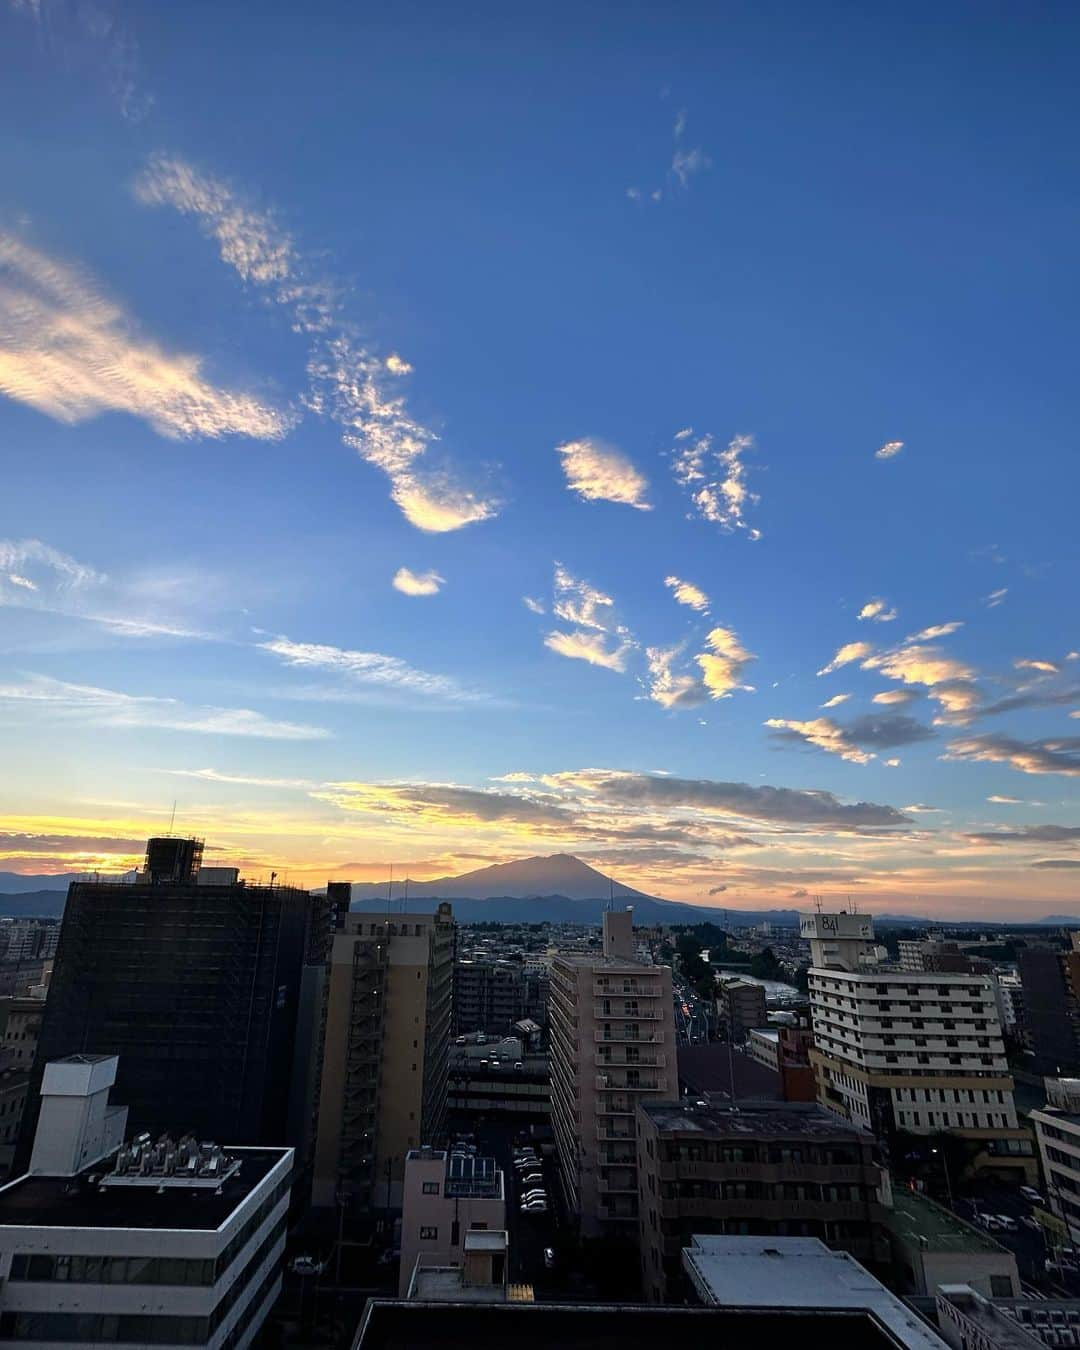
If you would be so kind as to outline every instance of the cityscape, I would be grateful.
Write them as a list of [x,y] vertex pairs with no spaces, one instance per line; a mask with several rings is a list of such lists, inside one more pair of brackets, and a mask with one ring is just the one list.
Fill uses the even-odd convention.
[[1080,9],[1070,4],[548,0],[217,0],[0,0],[0,1345],[237,1350],[655,1350],[659,1343],[834,1346],[836,1350],[1058,1350],[1080,1346],[1080,477],[1075,389]]

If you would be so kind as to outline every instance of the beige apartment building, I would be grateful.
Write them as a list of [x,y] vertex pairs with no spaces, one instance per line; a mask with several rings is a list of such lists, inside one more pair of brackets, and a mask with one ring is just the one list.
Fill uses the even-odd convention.
[[[506,1202],[504,1174],[492,1157],[464,1156],[426,1147],[408,1152],[405,1165],[398,1297],[406,1298],[418,1267],[430,1269],[463,1269],[466,1263],[465,1244],[468,1233],[486,1232],[503,1234],[505,1252]],[[496,1256],[492,1273],[496,1284],[505,1284],[508,1274],[504,1257],[501,1265]]]
[[896,1130],[922,1136],[946,1131],[968,1144],[969,1166],[1021,1182],[1036,1177],[1033,1140],[1018,1121],[993,982],[983,974],[902,970],[876,962],[872,920],[866,915],[816,913],[802,917],[801,934],[811,942],[811,966],[809,976],[814,1043],[811,1055],[821,1104],[881,1138]]
[[670,968],[646,964],[635,956],[631,910],[603,914],[603,955],[562,955],[552,962],[550,994],[550,1062],[553,1126],[566,1202],[586,1237],[614,1234],[637,1238],[638,1184],[635,1119],[638,1102],[645,1099],[669,1100],[678,1096],[675,1031]]
[[400,914],[384,917],[340,912],[332,947],[316,1143],[313,1204],[330,1207],[346,1196],[369,1208],[400,1209],[407,1152],[433,1141],[442,1128],[447,1092],[455,931],[450,904],[442,903],[433,915]]

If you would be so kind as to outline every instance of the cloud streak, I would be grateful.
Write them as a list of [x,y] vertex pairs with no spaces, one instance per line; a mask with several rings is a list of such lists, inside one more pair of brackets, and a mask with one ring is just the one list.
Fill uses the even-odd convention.
[[673,575],[669,575],[665,580],[665,586],[672,590],[674,599],[681,605],[688,607],[699,613],[708,614],[710,602],[705,592],[692,583],[681,579]]
[[399,658],[380,653],[346,649],[326,644],[298,642],[281,636],[258,644],[260,649],[271,654],[289,668],[333,673],[350,683],[374,687],[424,699],[450,704],[476,704],[491,702],[486,694],[466,687],[450,677],[417,669]]
[[200,357],[169,352],[139,335],[130,317],[76,268],[54,260],[9,235],[0,235],[0,392],[62,423],[73,425],[107,413],[124,413],[147,422],[159,435],[176,440],[242,436],[262,440],[280,440],[292,426],[296,417],[249,394],[229,391],[204,379]]
[[956,740],[948,743],[946,759],[1007,764],[1020,772],[1031,775],[1050,774],[1069,776],[1080,776],[1080,737],[1059,737],[1028,741],[1004,735],[985,734]]
[[398,569],[393,578],[392,584],[395,589],[406,595],[416,597],[438,594],[445,580],[441,575],[432,570],[416,573],[403,566]]
[[724,449],[717,448],[711,435],[707,434],[695,438],[692,429],[688,428],[677,434],[675,447],[671,454],[673,475],[677,484],[685,490],[691,502],[691,515],[720,526],[727,533],[744,530],[751,540],[761,539],[760,530],[750,527],[746,515],[748,507],[757,504],[759,498],[749,490],[744,455],[754,447],[751,436],[736,435]]

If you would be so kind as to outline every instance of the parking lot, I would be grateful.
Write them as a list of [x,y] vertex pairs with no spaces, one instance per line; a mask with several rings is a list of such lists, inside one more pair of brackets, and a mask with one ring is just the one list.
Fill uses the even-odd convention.
[[[542,1186],[547,1195],[548,1212],[523,1214],[519,1207],[523,1189],[519,1173],[513,1164],[512,1153],[519,1130],[510,1125],[484,1123],[476,1127],[477,1142],[480,1153],[494,1157],[503,1171],[506,1185],[507,1219],[510,1241],[510,1278],[512,1282],[532,1284],[538,1297],[554,1292],[558,1284],[563,1255],[559,1234],[561,1212],[554,1158],[542,1157],[537,1169],[543,1174]],[[555,1252],[555,1267],[549,1270],[545,1265],[544,1256],[545,1247]]]
[[986,1228],[977,1218],[981,1214],[1007,1217],[1015,1222],[1016,1230],[1011,1232],[991,1227],[989,1231],[992,1237],[1015,1254],[1022,1281],[1048,1293],[1054,1292],[1072,1297],[1080,1297],[1080,1272],[1046,1271],[1045,1262],[1052,1252],[1046,1244],[1042,1230],[1032,1222],[1032,1210],[1039,1207],[1021,1195],[1017,1187],[988,1180],[971,1183],[965,1187],[965,1195],[957,1197],[953,1206],[958,1214],[981,1228]]

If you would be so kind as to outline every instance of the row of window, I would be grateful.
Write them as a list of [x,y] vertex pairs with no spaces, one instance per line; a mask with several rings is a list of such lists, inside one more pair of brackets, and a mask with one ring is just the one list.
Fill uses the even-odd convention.
[[[162,1257],[119,1257],[79,1255],[17,1254],[12,1257],[10,1279],[43,1282],[212,1286],[225,1273],[236,1256],[288,1189],[288,1181],[281,1184],[241,1228],[218,1258],[195,1259]],[[283,1231],[285,1222],[283,1218],[267,1238],[268,1242]]]
[[830,1203],[858,1203],[864,1198],[861,1187],[856,1184],[785,1183],[775,1184],[753,1181],[682,1180],[677,1182],[662,1182],[660,1186],[661,1198],[668,1200],[749,1200]]
[[769,1145],[734,1145],[711,1142],[691,1143],[666,1142],[662,1148],[663,1161],[671,1163],[754,1163],[810,1165],[858,1165],[861,1157],[859,1149],[846,1147]]

